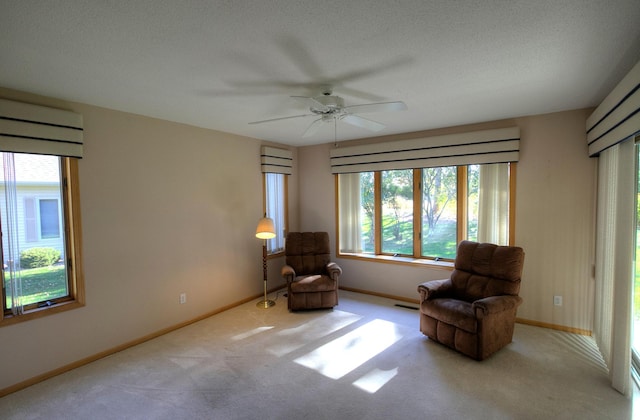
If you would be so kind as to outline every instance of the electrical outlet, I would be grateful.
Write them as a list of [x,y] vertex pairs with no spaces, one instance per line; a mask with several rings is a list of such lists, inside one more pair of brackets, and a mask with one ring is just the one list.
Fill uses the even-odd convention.
[[562,296],[557,295],[555,296],[554,297],[554,305],[557,306],[562,306]]
[[186,293],[181,293],[179,299],[180,304],[185,304],[186,302]]

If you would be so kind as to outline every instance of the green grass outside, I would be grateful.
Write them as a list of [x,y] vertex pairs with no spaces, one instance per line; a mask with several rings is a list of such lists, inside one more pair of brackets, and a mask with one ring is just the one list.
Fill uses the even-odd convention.
[[[455,258],[456,246],[456,221],[440,221],[434,231],[429,235],[424,235],[422,247],[424,256],[446,258]],[[413,226],[411,221],[401,222],[399,223],[400,240],[396,240],[394,233],[395,221],[393,217],[388,217],[383,220],[382,236],[383,236],[382,250],[386,253],[396,253],[402,255],[413,255]],[[365,242],[364,252],[374,252],[373,247],[373,242],[367,239]],[[362,225],[366,238],[371,236],[365,232],[371,232],[371,223],[368,221]]]
[[457,240],[457,225],[455,221],[442,220],[436,225],[435,229],[423,238],[422,250],[424,256],[429,256],[443,258],[454,259],[456,254]]
[[[25,305],[57,298],[68,294],[65,268],[64,264],[55,266],[21,270],[22,290],[23,297],[22,304]],[[11,307],[10,297],[7,295],[7,308]],[[7,292],[9,290],[8,285],[8,279],[5,280]]]

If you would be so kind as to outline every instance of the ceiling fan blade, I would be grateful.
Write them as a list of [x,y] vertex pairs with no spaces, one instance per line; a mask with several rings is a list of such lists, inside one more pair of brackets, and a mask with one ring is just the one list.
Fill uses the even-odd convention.
[[371,131],[379,131],[385,128],[385,125],[381,123],[364,118],[360,116],[351,114],[347,114],[340,119],[346,122],[349,124],[370,130]]
[[401,111],[408,109],[407,105],[401,101],[396,101],[394,102],[386,102],[365,104],[348,106],[345,107],[346,110],[351,113],[359,113],[378,112]]
[[270,119],[257,121],[250,122],[247,124],[258,124],[271,122],[296,118],[305,117],[315,115],[313,114],[302,114],[300,115],[299,115],[284,117]]
[[306,138],[314,135],[318,131],[320,127],[323,123],[323,119],[319,118],[311,123],[311,124],[305,131],[301,137]]

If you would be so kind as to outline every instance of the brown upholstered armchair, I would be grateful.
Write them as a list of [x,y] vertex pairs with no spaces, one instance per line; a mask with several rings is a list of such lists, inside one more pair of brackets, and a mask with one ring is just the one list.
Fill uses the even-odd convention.
[[520,247],[498,246],[493,244],[462,241],[458,246],[454,269],[449,279],[425,282],[417,287],[421,297],[420,312],[420,331],[430,338],[477,360],[483,360],[512,341],[517,308],[523,301],[518,295],[525,252]]
[[328,232],[291,232],[286,236],[285,249],[286,264],[282,269],[282,274],[287,283],[288,301],[288,308],[292,311],[304,309],[331,308],[338,304],[338,279],[343,270],[335,263],[330,261],[330,248]]

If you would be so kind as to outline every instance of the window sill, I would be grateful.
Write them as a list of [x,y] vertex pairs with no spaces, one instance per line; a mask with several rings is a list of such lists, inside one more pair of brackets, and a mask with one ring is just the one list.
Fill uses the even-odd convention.
[[269,254],[267,256],[268,261],[270,259],[279,258],[277,257],[282,257],[285,255],[284,250]]
[[2,327],[51,315],[79,308],[86,306],[75,299],[70,301],[62,302],[51,306],[32,309],[20,315],[15,316],[13,315],[5,315],[0,320],[0,327]]
[[432,259],[420,259],[409,257],[405,257],[385,255],[362,254],[352,253],[338,253],[337,257],[342,258],[353,259],[365,261],[371,261],[375,262],[397,264],[415,266],[422,266],[430,268],[452,271],[454,267],[454,263],[450,261],[436,261]]

